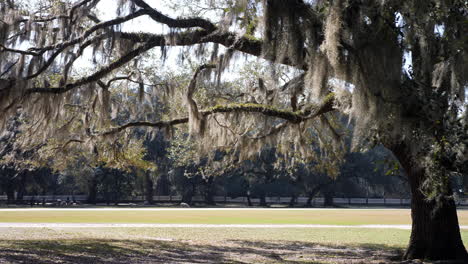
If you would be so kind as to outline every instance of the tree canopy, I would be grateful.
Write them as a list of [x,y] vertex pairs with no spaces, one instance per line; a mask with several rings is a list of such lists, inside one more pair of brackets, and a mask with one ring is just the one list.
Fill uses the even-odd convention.
[[[345,129],[340,121],[341,115],[349,115],[354,128],[352,147],[357,150],[380,143],[393,152],[407,173],[412,192],[413,230],[406,258],[468,258],[460,237],[450,177],[468,174],[468,155],[467,74],[466,1],[342,0],[324,1],[320,0],[174,1],[174,15],[164,14],[154,2],[139,0],[121,0],[115,3],[116,13],[113,19],[102,20],[98,8],[99,0],[64,1],[19,1],[7,0],[0,3],[0,125],[4,130],[12,117],[20,115],[27,121],[22,143],[39,144],[47,137],[60,140],[63,144],[80,143],[92,152],[103,154],[111,162],[117,158],[115,150],[130,146],[128,128],[145,127],[160,129],[171,135],[174,126],[187,123],[191,140],[201,156],[216,148],[230,152],[232,160],[242,160],[258,154],[264,146],[274,146],[293,163],[311,159],[331,172],[343,160]],[[261,74],[249,72],[241,81],[230,80],[227,71],[242,62],[240,54],[245,55],[244,62],[258,58],[265,71]],[[174,48],[179,53],[180,63],[190,69],[189,78],[177,79],[164,72],[165,59]],[[143,16],[167,28],[159,33],[126,31],[124,25]],[[86,71],[76,63],[85,56],[87,50],[91,50],[95,65]],[[157,61],[149,55],[157,49],[160,57]],[[440,234],[447,224],[451,230]]]

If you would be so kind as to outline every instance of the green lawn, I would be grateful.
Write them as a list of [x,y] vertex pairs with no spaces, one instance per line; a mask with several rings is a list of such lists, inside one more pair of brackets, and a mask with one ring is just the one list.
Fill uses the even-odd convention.
[[[62,211],[6,211],[0,209],[0,222],[54,223],[159,223],[163,224],[167,223],[180,224],[317,224],[340,225],[385,224],[411,224],[410,210],[406,209],[357,210],[352,209],[286,210],[282,209],[264,210],[260,209],[240,210],[161,210],[154,211],[142,210],[109,211],[103,210],[79,210],[81,209]],[[468,225],[468,210],[460,210],[458,213],[460,225]]]
[[[100,228],[0,228],[0,263],[123,263],[263,263],[309,263],[320,264],[353,263],[369,264],[374,263],[398,263],[409,240],[409,230],[381,229],[365,229],[357,228],[347,229],[327,228],[323,229],[289,228],[273,229],[267,228]],[[468,232],[462,232],[464,241],[468,241]]]
[[[349,263],[350,258],[357,263],[397,263],[409,239],[410,231],[394,229],[334,228],[224,228],[220,227],[208,228],[153,228],[59,228],[16,228],[2,227],[0,231],[0,263],[154,263],[328,263]],[[14,211],[0,210],[0,222],[42,223],[168,223],[191,224],[326,224],[349,225],[376,224],[410,224],[410,212],[406,209],[359,210],[339,209],[301,210],[264,210],[260,209],[242,210],[161,210],[154,211],[140,210],[111,211],[107,210],[79,210],[23,211]],[[458,213],[461,225],[468,225],[468,211],[460,210]],[[462,230],[462,237],[468,248],[468,231]]]
[[[265,228],[177,228],[170,227],[166,228],[125,228],[34,228],[1,228],[0,240],[8,241],[17,240],[99,240],[103,239],[108,240],[142,240],[146,239],[161,240],[194,241],[202,243],[209,243],[218,241],[233,241],[237,240],[256,241],[258,240],[263,241],[267,240],[272,241],[289,241],[304,242],[337,245],[355,245],[359,244],[380,245],[387,247],[404,247],[407,243],[409,239],[409,230],[385,229],[368,229],[354,228],[350,229],[324,228],[317,229],[309,228],[283,228],[279,229]],[[468,232],[463,232],[464,240],[468,242]]]

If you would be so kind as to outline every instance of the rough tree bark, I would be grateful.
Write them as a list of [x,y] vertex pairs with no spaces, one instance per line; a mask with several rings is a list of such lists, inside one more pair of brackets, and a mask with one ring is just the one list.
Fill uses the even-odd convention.
[[312,192],[308,194],[308,198],[306,203],[306,207],[312,207],[312,201],[315,195],[315,193],[312,193]]
[[15,199],[14,190],[13,186],[11,185],[7,185],[6,193],[7,195],[7,204],[9,204],[13,203]]
[[171,183],[168,176],[166,171],[161,171],[163,172],[158,171],[159,174],[157,178],[155,189],[155,194],[158,195],[166,196],[170,195],[170,189]]
[[311,190],[308,193],[308,198],[306,204],[307,207],[312,207],[312,201],[313,199],[322,189],[323,188],[329,184],[330,184],[330,182],[328,183],[323,183],[316,186]]
[[17,194],[16,201],[19,202],[23,203],[23,198],[26,192],[26,188],[27,176],[28,176],[26,171],[21,171],[23,172],[19,172],[19,180],[17,186]]
[[260,201],[259,206],[263,207],[267,207],[268,205],[266,201],[266,196],[265,192],[261,192],[259,199],[260,197]]
[[248,190],[246,194],[247,200],[247,204],[249,207],[253,206],[250,195],[250,190]]
[[92,204],[96,204],[97,194],[97,181],[96,176],[93,172],[93,176],[92,174],[91,179],[88,180],[88,192],[87,203]]
[[[409,181],[412,195],[411,206],[412,227],[410,241],[404,256],[405,259],[431,259],[436,260],[445,259],[468,260],[468,255],[461,238],[455,203],[453,199],[448,199],[442,202],[428,201],[421,191],[421,186],[427,176],[423,168],[420,167],[409,154],[409,150],[402,144],[391,149],[405,170]],[[448,196],[452,195],[451,186],[447,186],[448,192],[444,195]]]
[[290,200],[288,207],[294,207],[297,201],[297,195],[294,193],[293,193]]
[[187,186],[184,191],[183,189],[182,198],[182,202],[191,205],[193,204],[193,197],[196,191],[196,184],[192,183],[191,182],[190,186]]
[[324,206],[327,207],[334,207],[333,197],[334,195],[334,191],[333,186],[329,186],[323,190],[324,200]]
[[204,182],[204,189],[203,194],[204,192],[205,203],[208,205],[216,205],[216,203],[214,199],[215,189],[214,178],[215,177],[211,176],[205,181]]
[[145,200],[148,204],[152,204],[154,203],[153,198],[154,191],[153,184],[154,184],[152,178],[151,180],[151,176],[150,172],[144,172],[145,182]]

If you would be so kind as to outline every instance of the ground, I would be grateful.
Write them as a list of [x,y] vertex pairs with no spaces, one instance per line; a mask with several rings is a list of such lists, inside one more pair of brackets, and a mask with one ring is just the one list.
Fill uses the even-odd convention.
[[[78,210],[59,210],[14,211],[0,210],[0,258],[0,263],[401,263],[400,259],[409,237],[407,226],[410,222],[408,209],[360,210],[349,209],[289,210],[280,209],[214,210],[114,210],[110,209]],[[460,223],[464,228],[468,223],[468,211],[459,210]],[[79,227],[81,223],[101,223],[98,227]],[[468,229],[462,229],[462,237],[468,247]],[[391,225],[368,228],[362,228],[362,225]],[[113,224],[131,224],[125,227],[109,227]],[[340,225],[331,227],[314,227],[310,224],[319,225]],[[151,224],[145,227],[131,227],[140,223]],[[22,227],[13,227],[18,223],[27,223]],[[46,228],[38,223],[49,223]],[[237,227],[228,226],[232,224],[243,224]],[[158,227],[151,227],[152,224],[163,224]],[[36,223],[36,227],[27,227],[32,223]],[[74,222],[76,226],[65,226]],[[171,227],[175,223],[180,227]],[[295,225],[306,225],[300,228]]]

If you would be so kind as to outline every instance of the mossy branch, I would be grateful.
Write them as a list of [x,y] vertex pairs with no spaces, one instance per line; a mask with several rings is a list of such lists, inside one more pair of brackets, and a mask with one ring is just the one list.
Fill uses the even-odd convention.
[[[306,109],[294,112],[289,110],[279,109],[269,105],[250,103],[235,103],[223,105],[217,105],[199,112],[202,116],[207,117],[210,115],[218,113],[232,113],[236,112],[241,113],[256,113],[271,117],[278,118],[294,123],[299,123],[319,116],[337,109],[334,108],[334,96],[331,92],[320,104],[307,106]],[[143,121],[131,122],[118,127],[115,127],[107,131],[100,133],[102,135],[111,135],[132,127],[147,127],[162,128],[188,123],[189,119],[188,117],[184,117],[167,121],[151,122]]]

